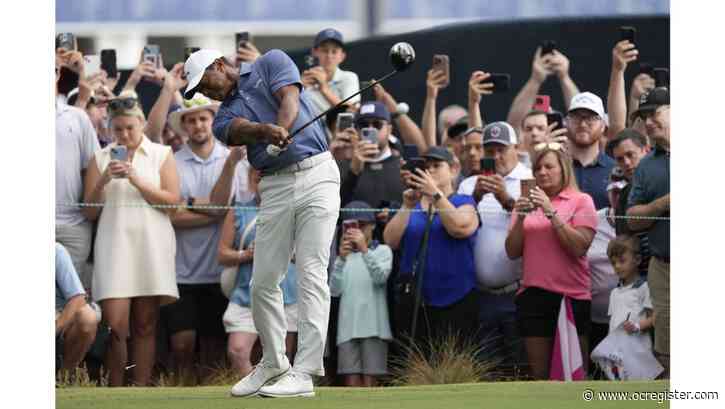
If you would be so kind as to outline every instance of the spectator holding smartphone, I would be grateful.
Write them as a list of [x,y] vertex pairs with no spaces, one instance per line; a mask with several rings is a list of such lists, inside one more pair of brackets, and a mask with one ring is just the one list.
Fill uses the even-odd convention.
[[[569,74],[570,62],[568,58],[557,49],[553,49],[551,53],[542,54],[542,47],[538,47],[535,52],[532,63],[531,75],[529,79],[513,100],[506,122],[516,127],[517,134],[522,135],[523,120],[531,110],[537,95],[546,79],[553,75],[558,78],[565,103],[569,103],[574,96],[579,93],[579,90]],[[522,136],[526,141],[526,135]]]
[[399,178],[400,170],[400,160],[392,155],[389,143],[389,138],[392,127],[390,123],[390,113],[382,102],[375,101],[363,104],[355,120],[355,131],[359,138],[358,142],[354,145],[352,159],[349,163],[339,162],[341,178],[341,198],[343,205],[355,200],[376,204],[384,200],[392,202],[399,202],[402,196],[403,186]]
[[[130,335],[134,360],[133,377],[135,385],[142,386],[149,384],[154,361],[156,341],[155,336],[160,306],[178,299],[174,258],[176,249],[174,232],[169,215],[175,211],[173,207],[162,210],[151,206],[175,206],[180,202],[179,180],[171,148],[151,142],[143,133],[145,118],[135,94],[126,92],[108,103],[111,126],[116,142],[97,152],[89,163],[86,177],[84,200],[88,203],[103,203],[104,207],[86,207],[83,211],[89,220],[99,220],[95,246],[93,296],[102,306],[104,321],[112,328],[107,367],[110,386],[123,386],[125,369],[128,359],[127,342]],[[139,206],[122,206],[129,203],[140,204]]]
[[[58,85],[61,74],[61,68],[70,63],[73,54],[64,52],[56,55],[55,72],[56,109],[55,118],[56,147],[55,178],[55,195],[57,203],[77,204],[83,201],[84,177],[95,152],[101,148],[90,117],[81,109],[67,104],[65,98],[59,98]],[[90,253],[92,236],[92,224],[85,216],[80,207],[71,206],[56,206],[55,217],[55,229],[56,241],[62,244],[70,254],[76,271],[85,289],[92,288],[92,274],[86,272],[86,262]]]
[[[588,356],[588,339],[591,321],[591,275],[586,256],[595,234],[597,223],[596,211],[591,197],[578,189],[570,159],[559,143],[552,142],[535,147],[536,154],[533,159],[533,170],[537,185],[531,192],[529,197],[522,196],[516,201],[509,231],[505,244],[506,254],[513,260],[523,257],[523,273],[521,285],[516,298],[518,326],[526,347],[531,375],[538,380],[548,379],[555,329],[563,296],[571,300],[582,356]],[[588,361],[584,359],[583,370],[587,371]]]
[[[665,377],[669,378],[669,341],[670,331],[669,322],[670,300],[670,224],[669,220],[670,210],[670,111],[669,90],[664,87],[658,87],[646,94],[638,110],[634,114],[644,120],[649,136],[654,143],[654,150],[642,159],[634,174],[631,191],[629,195],[627,215],[635,217],[628,220],[629,228],[633,231],[643,231],[647,232],[652,257],[649,265],[648,276],[655,316],[655,351],[658,359],[665,369]],[[636,217],[663,217],[667,219],[641,219]]]
[[584,92],[572,97],[567,116],[567,122],[569,141],[569,149],[572,156],[576,181],[582,192],[589,194],[592,198],[597,209],[608,207],[608,199],[606,191],[608,177],[615,163],[600,147],[600,140],[604,137],[606,128],[604,108],[601,98],[590,92]]
[[385,242],[394,250],[402,248],[400,271],[410,274],[418,253],[429,216],[427,210],[431,205],[434,212],[430,233],[426,260],[424,274],[422,291],[425,311],[412,312],[421,314],[417,334],[412,334],[417,340],[426,342],[444,337],[452,331],[459,332],[461,339],[473,340],[478,334],[478,323],[470,318],[477,315],[479,310],[479,292],[476,286],[476,275],[473,256],[475,235],[479,222],[473,198],[467,195],[456,194],[453,188],[454,177],[457,171],[453,154],[444,147],[433,147],[421,156],[426,160],[424,169],[417,169],[409,175],[408,182],[410,188],[404,192],[402,210],[397,212],[385,228],[384,235]]
[[[344,62],[346,55],[342,33],[332,28],[328,28],[319,32],[315,38],[311,54],[318,59],[320,65],[309,68],[302,72],[302,83],[307,90],[308,97],[319,112],[323,112],[358,91],[360,87],[358,76],[353,72],[340,69],[339,65]],[[349,104],[360,104],[360,95],[350,99]]]
[[521,180],[532,178],[531,170],[519,162],[516,146],[518,141],[513,127],[505,122],[493,122],[483,129],[477,128],[470,129],[466,138],[468,148],[471,135],[479,135],[478,143],[486,160],[493,160],[495,165],[493,172],[479,170],[479,174],[471,176],[463,181],[459,186],[458,193],[472,195],[476,201],[481,223],[475,242],[475,264],[478,287],[481,291],[481,304],[479,310],[479,319],[481,326],[481,335],[490,341],[493,348],[501,353],[503,369],[508,370],[525,364],[523,345],[516,326],[516,307],[514,300],[516,292],[519,288],[522,271],[521,260],[511,260],[506,256],[505,243],[514,203],[521,195]]
[[343,233],[330,281],[331,293],[332,297],[340,297],[340,301],[337,336],[338,364],[337,373],[344,375],[346,386],[376,386],[376,378],[387,373],[388,342],[392,341],[386,294],[386,283],[392,268],[393,256],[390,247],[373,240],[373,231],[376,221],[374,214],[367,203],[359,201],[354,201],[345,206],[351,210],[343,213]]

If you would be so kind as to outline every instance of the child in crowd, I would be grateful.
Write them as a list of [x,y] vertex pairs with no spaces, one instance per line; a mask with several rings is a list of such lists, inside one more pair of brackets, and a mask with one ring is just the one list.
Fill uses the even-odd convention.
[[608,244],[607,254],[621,282],[611,293],[608,314],[610,318],[609,331],[610,333],[622,323],[626,332],[630,334],[637,334],[651,329],[653,325],[652,308],[648,284],[639,274],[638,266],[640,262],[639,247],[639,240],[634,236],[618,236]]
[[343,232],[340,240],[339,255],[335,262],[331,278],[331,295],[341,297],[340,302],[337,337],[338,355],[338,374],[344,375],[345,386],[376,386],[376,377],[387,374],[387,360],[388,342],[392,339],[386,297],[386,283],[392,268],[393,254],[389,246],[378,243],[372,239],[375,222],[374,212],[357,209],[371,209],[367,203],[359,201],[352,201],[345,208],[357,210],[343,212]]
[[[307,95],[319,111],[322,112],[358,91],[360,87],[358,76],[353,72],[340,69],[339,65],[343,63],[346,57],[342,33],[334,29],[329,28],[319,32],[315,38],[312,50],[311,60],[306,63],[306,68],[302,73],[302,83],[308,91]],[[348,103],[357,107],[360,101],[360,95],[351,99]]]
[[653,379],[662,373],[663,369],[654,356],[649,332],[653,327],[653,309],[648,285],[645,279],[640,276],[638,266],[640,262],[639,241],[635,236],[621,235],[610,241],[607,254],[614,269],[620,279],[618,286],[611,291],[608,314],[610,319],[608,336],[592,351],[592,360],[600,365],[609,379],[620,380]]

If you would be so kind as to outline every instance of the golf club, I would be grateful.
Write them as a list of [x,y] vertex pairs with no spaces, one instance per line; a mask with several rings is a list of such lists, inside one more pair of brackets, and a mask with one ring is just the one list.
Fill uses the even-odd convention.
[[[413,48],[409,43],[403,42],[399,42],[392,46],[389,53],[389,60],[394,70],[378,80],[373,81],[372,83],[341,101],[320,114],[290,134],[289,138],[290,140],[296,135],[313,123],[317,121],[326,115],[331,111],[342,105],[354,97],[380,83],[398,73],[405,70],[412,65],[415,60],[415,52]],[[273,156],[277,156],[284,150],[276,145],[269,144],[266,150],[269,155]]]

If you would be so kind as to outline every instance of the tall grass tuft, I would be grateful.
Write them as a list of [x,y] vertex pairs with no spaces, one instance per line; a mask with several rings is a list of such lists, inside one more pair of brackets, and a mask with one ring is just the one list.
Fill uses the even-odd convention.
[[107,386],[107,380],[105,376],[101,376],[100,380],[100,384],[90,378],[87,368],[84,363],[84,365],[77,367],[70,371],[60,370],[56,372],[56,387],[59,388],[84,387],[88,387]]
[[450,334],[437,342],[430,340],[424,345],[420,345],[410,338],[401,343],[404,352],[401,358],[394,359],[391,363],[392,385],[399,386],[464,383],[472,383],[479,382],[486,377],[499,363],[497,359],[482,359],[486,344],[480,345],[468,339],[463,339],[455,334]]

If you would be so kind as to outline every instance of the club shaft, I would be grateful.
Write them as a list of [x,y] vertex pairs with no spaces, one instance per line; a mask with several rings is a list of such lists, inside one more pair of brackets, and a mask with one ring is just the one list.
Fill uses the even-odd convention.
[[337,108],[354,97],[380,83],[398,72],[396,69],[378,80],[373,81],[373,82],[364,88],[353,94],[349,96],[335,105],[331,107],[314,118],[293,132],[289,137],[291,139],[300,132],[313,123],[317,121],[326,115],[331,111]]

